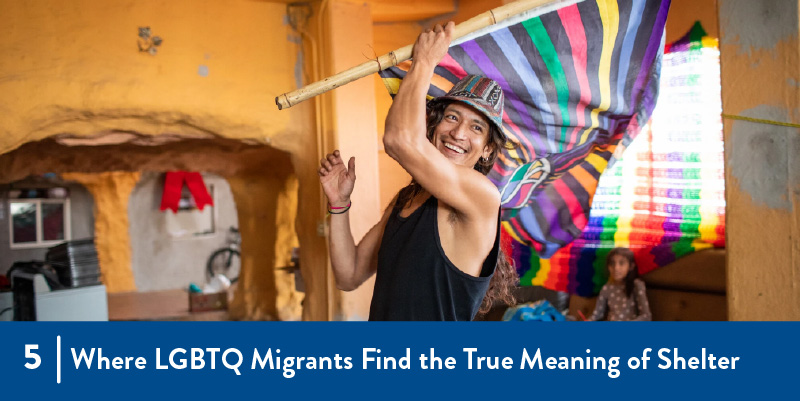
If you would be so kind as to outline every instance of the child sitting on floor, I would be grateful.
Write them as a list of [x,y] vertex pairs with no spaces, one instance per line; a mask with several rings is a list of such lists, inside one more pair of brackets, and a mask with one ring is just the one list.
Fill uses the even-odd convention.
[[609,271],[609,280],[600,291],[594,312],[586,321],[594,321],[601,320],[607,316],[608,321],[650,321],[652,317],[645,291],[645,284],[638,276],[638,271],[633,252],[627,248],[615,248],[607,256],[607,267]]

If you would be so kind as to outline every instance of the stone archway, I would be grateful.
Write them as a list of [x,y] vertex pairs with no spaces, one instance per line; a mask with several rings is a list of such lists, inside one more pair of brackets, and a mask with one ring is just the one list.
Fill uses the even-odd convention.
[[288,288],[294,285],[292,278],[276,273],[275,268],[288,265],[292,247],[297,243],[294,224],[297,211],[298,182],[289,154],[263,144],[208,135],[193,137],[166,135],[153,137],[132,132],[115,131],[89,137],[81,136],[59,135],[35,142],[26,143],[15,150],[0,156],[0,182],[11,182],[28,176],[52,172],[85,185],[94,195],[96,203],[95,219],[98,249],[103,275],[110,292],[136,290],[130,270],[130,248],[127,233],[127,199],[141,172],[161,172],[176,170],[212,172],[228,180],[238,209],[240,230],[242,234],[242,267],[241,280],[230,309],[231,318],[265,320],[280,319],[298,319],[300,315],[298,295]]

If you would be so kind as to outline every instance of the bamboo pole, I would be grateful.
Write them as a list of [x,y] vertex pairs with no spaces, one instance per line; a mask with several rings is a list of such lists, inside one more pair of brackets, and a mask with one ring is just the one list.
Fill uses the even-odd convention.
[[[297,90],[279,95],[275,100],[279,110],[291,107],[299,103],[353,81],[399,64],[411,58],[413,45],[408,45],[356,66],[319,81],[315,82]],[[487,11],[455,26],[453,41],[457,40],[479,30],[496,24],[521,13],[559,3],[575,3],[575,0],[519,0]]]

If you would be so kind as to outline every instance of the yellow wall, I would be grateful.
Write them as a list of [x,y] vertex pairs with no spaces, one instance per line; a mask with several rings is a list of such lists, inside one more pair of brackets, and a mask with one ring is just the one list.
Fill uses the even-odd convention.
[[[4,78],[0,84],[0,112],[4,116],[0,129],[0,153],[4,153],[26,142],[65,132],[92,135],[103,129],[128,128],[147,134],[158,135],[166,132],[191,134],[208,133],[237,138],[265,138],[289,130],[290,113],[276,111],[273,98],[294,84],[295,45],[289,41],[290,27],[284,23],[285,5],[265,2],[197,0],[117,2],[94,0],[21,2],[13,0],[0,0],[0,48],[3,52],[0,67]],[[156,55],[139,52],[137,46],[139,26],[148,26],[164,40]],[[207,77],[199,73],[202,66],[208,67]]]
[[[724,118],[726,168],[728,299],[730,319],[735,320],[800,320],[800,129]],[[797,0],[776,0],[768,2],[755,2],[747,0],[719,0],[719,9],[723,110],[725,114],[796,124],[800,124],[800,50]]]
[[[286,22],[286,4],[243,0],[230,1],[198,0],[115,2],[96,0],[19,2],[12,0],[0,0],[0,143],[0,182],[9,182],[29,174],[77,172],[100,174],[110,171],[164,171],[175,169],[218,172],[236,184],[249,180],[253,185],[236,193],[240,225],[253,226],[273,222],[272,230],[243,233],[244,250],[268,248],[273,256],[253,253],[255,262],[246,264],[243,276],[259,277],[264,271],[270,274],[242,287],[250,288],[235,297],[233,312],[238,318],[277,318],[276,314],[298,315],[296,294],[278,303],[281,291],[274,286],[287,281],[271,277],[288,243],[296,240],[291,215],[265,216],[263,207],[284,205],[283,199],[299,199],[300,210],[311,210],[312,220],[298,214],[296,232],[302,247],[303,270],[309,290],[304,312],[307,319],[327,319],[326,247],[315,229],[321,204],[316,169],[317,162],[313,104],[301,105],[286,111],[276,110],[274,97],[305,83],[295,64],[304,48],[297,34]],[[239,139],[290,153],[290,158],[276,157],[286,165],[271,166],[271,160],[240,157],[244,144],[221,141],[222,137]],[[147,26],[164,41],[155,55],[138,51],[138,27]],[[130,276],[130,262],[122,252],[112,261],[101,261],[105,278]],[[123,280],[114,279],[109,291],[122,291],[134,289]],[[96,200],[115,194],[111,184],[93,194]],[[160,143],[141,139],[152,136],[162,138]],[[81,147],[67,147],[86,137]],[[117,227],[111,238],[128,230]],[[255,198],[253,194],[269,194],[265,199]],[[97,237],[109,234],[98,227]],[[90,147],[111,141],[108,147]],[[204,156],[196,155],[202,143]],[[123,153],[101,154],[112,149]],[[268,150],[263,155],[282,155]]]
[[[350,215],[350,224],[356,244],[380,219],[380,208],[378,166],[378,141],[376,132],[375,94],[371,79],[367,78],[353,82],[326,95],[330,103],[330,132],[328,153],[338,148],[346,162],[350,157],[355,157],[357,182],[352,196],[353,211]],[[334,1],[328,4],[328,34],[326,44],[329,73],[340,72],[365,61],[372,50],[372,23],[369,5]],[[338,320],[366,320],[368,314],[374,281],[369,280],[352,293],[336,292],[335,309],[331,318]]]
[[136,288],[131,268],[131,254],[128,215],[127,210],[129,197],[140,177],[140,173],[120,172],[109,172],[97,174],[67,173],[62,175],[65,180],[76,181],[88,189],[94,198],[95,216],[95,244],[103,282],[109,292],[117,292],[134,291]]
[[719,34],[717,10],[717,0],[671,0],[670,10],[666,24],[666,42],[671,43],[679,39],[690,30],[696,21],[700,21],[709,36],[719,38]]
[[274,269],[288,265],[292,247],[296,241],[293,221],[296,209],[296,185],[293,180],[285,176],[249,175],[228,178],[236,201],[237,212],[250,218],[240,219],[239,229],[242,236],[241,253],[242,273],[230,309],[231,318],[241,320],[245,319],[254,320],[298,320],[301,315],[299,294],[293,291],[294,284],[285,273]]

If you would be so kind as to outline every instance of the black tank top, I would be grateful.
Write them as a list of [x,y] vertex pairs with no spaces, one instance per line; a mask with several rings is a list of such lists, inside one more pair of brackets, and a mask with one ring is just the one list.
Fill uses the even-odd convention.
[[437,216],[438,200],[432,196],[407,218],[399,217],[399,207],[392,211],[385,228],[379,250],[377,274],[370,310],[369,320],[416,321],[471,321],[476,314],[487,290],[497,262],[500,242],[499,224],[494,246],[485,260],[479,277],[474,277],[459,270],[446,256],[440,242]]

